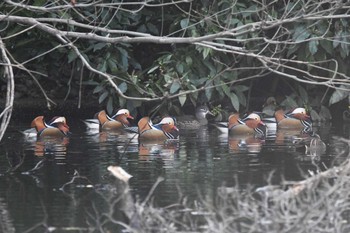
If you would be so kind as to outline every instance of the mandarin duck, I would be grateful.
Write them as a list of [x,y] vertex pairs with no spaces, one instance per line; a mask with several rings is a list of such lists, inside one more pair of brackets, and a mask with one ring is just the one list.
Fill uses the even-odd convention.
[[265,136],[266,132],[266,126],[264,122],[263,122],[258,114],[254,113],[252,113],[245,117],[241,119],[238,113],[234,113],[236,114],[231,114],[228,119],[228,122],[217,122],[217,123],[213,125],[222,132],[220,133],[226,134],[230,134],[230,136],[235,135],[250,135]]
[[129,110],[125,109],[119,109],[116,114],[111,117],[103,110],[95,114],[95,119],[88,119],[83,121],[87,127],[89,129],[96,130],[100,129],[107,130],[115,130],[122,129],[129,126],[130,124],[131,123],[127,120],[130,119],[135,119],[130,114]]
[[263,122],[258,114],[254,113],[252,113],[242,119],[240,118],[238,113],[237,113],[230,115],[228,121],[228,126],[229,134],[232,135],[245,135],[254,134],[258,136],[265,136],[266,132],[266,126],[264,122]]
[[266,115],[267,116],[274,116],[275,111],[277,106],[277,103],[275,97],[268,97],[262,107],[263,107],[262,109],[262,113]]
[[198,129],[202,126],[204,126],[208,124],[207,115],[211,115],[213,116],[215,115],[211,112],[210,111],[208,107],[204,105],[197,107],[195,111],[195,116],[190,115],[186,115],[178,117],[177,116],[176,123],[178,128],[181,129]]
[[179,131],[177,127],[175,126],[175,122],[173,118],[171,117],[165,117],[157,124],[153,124],[149,117],[144,117],[139,120],[138,125],[139,140],[148,140],[152,141],[153,140],[158,141],[156,140],[178,139],[179,137]]
[[275,112],[275,117],[278,129],[307,129],[307,130],[312,128],[312,123],[311,118],[306,112],[305,108],[295,108],[294,110],[288,111],[286,114],[282,109]]
[[44,117],[45,116],[37,116],[31,123],[31,127],[33,128],[23,131],[23,133],[27,138],[40,137],[47,137],[45,136],[54,137],[63,137],[68,136],[69,132],[69,127],[66,122],[66,118],[62,116],[54,117],[53,117],[49,123],[45,122]]

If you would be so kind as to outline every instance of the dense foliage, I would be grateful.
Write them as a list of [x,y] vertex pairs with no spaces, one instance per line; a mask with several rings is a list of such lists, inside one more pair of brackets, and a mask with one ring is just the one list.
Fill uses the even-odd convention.
[[[347,64],[350,49],[349,40],[349,20],[346,16],[350,3],[311,1],[274,1],[270,2],[234,0],[212,1],[203,0],[176,4],[167,4],[163,1],[153,1],[149,4],[139,4],[111,5],[122,3],[117,0],[101,2],[102,7],[92,6],[86,7],[78,5],[91,2],[78,1],[74,7],[43,11],[14,5],[12,1],[0,2],[0,13],[4,15],[21,16],[30,18],[69,19],[79,23],[111,29],[147,34],[151,37],[157,36],[167,38],[197,38],[216,34],[215,40],[197,41],[185,43],[171,42],[158,44],[146,41],[113,43],[75,38],[71,39],[91,66],[102,72],[110,74],[122,93],[129,96],[138,97],[177,96],[166,99],[169,110],[180,112],[180,106],[193,105],[208,102],[214,107],[223,102],[232,110],[250,109],[249,99],[253,95],[265,98],[271,95],[288,96],[299,104],[306,104],[311,93],[326,104],[333,91],[327,91],[327,99],[323,96],[326,88],[314,84],[325,84],[337,87],[341,84],[345,91],[348,87],[346,81],[350,70]],[[14,63],[21,64],[30,70],[44,88],[54,98],[77,98],[80,86],[83,83],[84,93],[93,93],[98,97],[98,101],[112,113],[113,108],[126,106],[132,110],[141,106],[142,101],[130,100],[118,96],[110,83],[99,75],[85,69],[81,60],[73,50],[61,43],[58,39],[36,27],[30,28],[27,24],[12,23],[4,19],[0,24],[1,30],[0,34],[12,56]],[[41,96],[40,91],[35,80],[28,77],[28,71],[17,68],[17,94],[27,96]],[[111,37],[116,36],[102,31],[96,31],[56,21],[53,26],[62,31],[94,33],[100,36]],[[57,7],[67,4],[60,1],[32,0],[24,3],[33,7]],[[347,92],[337,90],[330,99],[331,104],[347,97]],[[265,91],[261,88],[266,77],[276,78],[266,80],[271,83],[265,86]],[[289,78],[283,88],[279,88],[281,78]],[[326,15],[341,15],[327,19]],[[328,83],[330,79],[342,81]],[[300,96],[300,89],[307,94]]]

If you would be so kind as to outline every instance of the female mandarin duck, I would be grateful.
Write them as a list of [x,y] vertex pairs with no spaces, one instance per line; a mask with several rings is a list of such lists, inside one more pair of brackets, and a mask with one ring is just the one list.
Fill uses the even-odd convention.
[[312,125],[311,117],[307,114],[305,108],[294,108],[296,109],[290,111],[286,113],[285,114],[283,110],[279,110],[275,112],[275,117],[278,129],[311,129]]
[[266,115],[267,116],[274,116],[275,111],[277,106],[277,103],[275,97],[268,97],[266,101],[263,105],[262,113]]
[[177,118],[177,125],[179,129],[198,129],[202,126],[204,126],[208,124],[207,115],[211,115],[214,116],[214,115],[209,109],[207,106],[203,105],[196,108],[195,112],[195,116],[187,115],[181,116]]
[[36,136],[37,138],[42,137],[48,136],[55,137],[63,137],[68,136],[69,132],[69,127],[66,122],[66,118],[61,116],[52,118],[50,122],[46,123],[44,120],[44,116],[38,116],[32,121],[31,125],[32,129],[26,130],[23,132],[26,137],[32,137]]
[[84,121],[84,122],[89,129],[99,129],[99,128],[107,130],[115,130],[122,129],[129,126],[130,124],[131,123],[127,120],[130,119],[134,119],[130,114],[129,110],[125,109],[119,109],[116,114],[111,117],[107,115],[107,113],[103,110],[95,114],[95,115],[97,119],[89,119]]
[[265,136],[266,132],[266,126],[264,122],[263,122],[258,114],[254,113],[249,114],[248,116],[242,119],[240,118],[238,113],[237,113],[230,115],[228,121],[228,126],[229,134],[232,135],[245,135],[254,134],[260,136]]
[[153,125],[153,124],[149,118],[150,117],[144,117],[139,120],[138,125],[139,139],[142,140],[159,140],[174,139],[178,139],[179,135],[179,131],[177,127],[175,125],[174,119],[171,117],[165,117],[157,124]]

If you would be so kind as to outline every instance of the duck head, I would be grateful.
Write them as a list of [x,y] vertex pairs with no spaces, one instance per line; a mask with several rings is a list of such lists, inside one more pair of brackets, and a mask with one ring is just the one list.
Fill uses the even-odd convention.
[[210,112],[209,108],[205,105],[201,106],[200,106],[196,108],[196,110],[195,114],[197,119],[205,119],[208,114],[213,116],[215,115],[211,112]]
[[286,115],[291,116],[297,119],[304,121],[306,121],[310,119],[310,117],[306,112],[305,108],[295,108],[295,109]]
[[266,131],[266,124],[262,121],[260,116],[259,115],[255,113],[252,113],[243,119],[242,120],[248,127],[254,129],[256,133],[263,135],[265,135]]
[[66,118],[61,116],[59,117],[55,117],[50,121],[49,125],[52,126],[56,127],[60,130],[66,135],[69,133],[69,127],[66,122]]
[[175,122],[173,118],[171,117],[165,117],[157,124],[160,125],[161,125],[162,130],[166,132],[177,131],[179,131],[177,127],[175,126]]
[[129,123],[128,119],[134,119],[134,117],[130,115],[130,113],[128,109],[121,109],[113,116],[112,117],[112,118],[122,123],[123,125],[128,126],[130,125],[130,121]]

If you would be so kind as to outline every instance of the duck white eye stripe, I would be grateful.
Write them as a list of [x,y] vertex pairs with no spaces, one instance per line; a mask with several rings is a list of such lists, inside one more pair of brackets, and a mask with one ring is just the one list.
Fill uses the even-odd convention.
[[245,122],[240,119],[238,119],[238,122],[241,124],[245,124]]
[[111,121],[115,121],[115,120],[107,115],[106,115],[108,120]]

